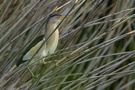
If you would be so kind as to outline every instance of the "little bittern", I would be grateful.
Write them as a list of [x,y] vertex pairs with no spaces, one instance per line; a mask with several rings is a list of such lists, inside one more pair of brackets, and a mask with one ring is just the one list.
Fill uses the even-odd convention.
[[[41,58],[46,56],[46,55],[54,53],[55,50],[58,44],[59,36],[59,31],[57,28],[55,31],[55,29],[58,25],[62,19],[63,17],[64,16],[57,14],[53,14],[55,15],[51,15],[49,20],[47,21],[46,26],[46,30],[45,34],[38,37],[34,40],[32,42],[26,49],[23,54],[21,58],[16,65],[18,66],[24,62],[28,60],[39,60]],[[46,41],[45,43],[45,39],[47,39]]]

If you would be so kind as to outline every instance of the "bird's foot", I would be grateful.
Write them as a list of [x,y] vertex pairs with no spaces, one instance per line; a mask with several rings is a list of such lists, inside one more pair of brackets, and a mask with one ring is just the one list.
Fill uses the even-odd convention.
[[45,64],[49,64],[53,62],[54,62],[56,66],[59,66],[58,63],[59,60],[49,61],[42,60],[42,62],[45,66]]
[[42,62],[44,65],[49,63],[49,62],[42,60]]
[[48,62],[43,61],[42,63],[44,64],[44,65],[48,63]]
[[46,59],[42,60],[42,62],[44,65],[47,64],[51,63],[53,61],[46,61],[44,60]]
[[59,66],[58,63],[59,60],[54,60],[55,64],[55,66]]

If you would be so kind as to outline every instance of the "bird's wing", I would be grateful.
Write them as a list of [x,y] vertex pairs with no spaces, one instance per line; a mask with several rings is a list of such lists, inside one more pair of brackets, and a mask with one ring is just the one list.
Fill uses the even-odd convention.
[[[16,65],[18,66],[24,62],[32,58],[34,56],[30,55],[29,50],[31,52],[31,54],[34,49],[35,48],[41,45],[38,45],[42,43],[40,42],[44,39],[44,35],[42,35],[38,36],[36,39],[35,38],[32,42],[26,49],[22,55],[20,59],[17,63]],[[33,53],[34,53],[34,52],[33,51]]]

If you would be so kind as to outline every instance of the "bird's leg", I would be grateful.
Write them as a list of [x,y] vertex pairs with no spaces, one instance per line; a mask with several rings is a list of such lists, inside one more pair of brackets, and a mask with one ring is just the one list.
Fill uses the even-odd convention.
[[33,73],[29,68],[28,66],[27,69],[30,73],[32,77],[32,78],[37,79],[38,77],[33,74]]

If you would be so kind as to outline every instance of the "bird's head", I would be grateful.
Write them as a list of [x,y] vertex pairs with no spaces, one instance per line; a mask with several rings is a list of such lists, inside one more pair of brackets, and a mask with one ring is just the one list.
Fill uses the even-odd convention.
[[[63,18],[66,17],[59,14],[52,14],[52,15],[51,14],[46,23],[45,29],[46,28],[45,30],[46,30],[46,32],[48,34],[48,30],[50,34],[56,28]],[[47,35],[48,36],[48,35]]]
[[50,16],[50,17],[48,21],[48,24],[57,24],[57,26],[60,22],[60,21],[65,17],[59,14],[53,14],[51,15]]

